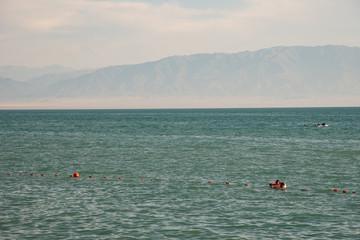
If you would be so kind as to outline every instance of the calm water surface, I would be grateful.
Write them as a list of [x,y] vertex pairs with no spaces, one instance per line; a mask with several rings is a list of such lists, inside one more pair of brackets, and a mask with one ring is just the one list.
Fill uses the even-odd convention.
[[[360,192],[360,178],[360,108],[296,108],[292,109],[194,109],[172,110],[90,110],[38,111],[0,111],[0,239],[270,239],[360,239]],[[272,190],[267,185],[277,179],[287,183],[287,190]],[[314,127],[313,124],[327,122],[330,127]],[[80,173],[80,178],[69,178],[75,172]],[[336,188],[339,192],[329,191]]]

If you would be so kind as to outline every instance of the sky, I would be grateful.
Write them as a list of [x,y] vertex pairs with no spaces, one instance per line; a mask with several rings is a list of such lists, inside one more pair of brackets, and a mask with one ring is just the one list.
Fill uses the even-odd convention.
[[360,0],[172,0],[168,1],[160,0],[38,0],[0,0],[0,66],[7,65],[41,67],[57,64],[67,67],[79,68],[97,68],[115,65],[134,64],[158,60],[169,56],[219,52],[232,53],[257,50],[277,46],[307,46],[332,45],[360,46]]

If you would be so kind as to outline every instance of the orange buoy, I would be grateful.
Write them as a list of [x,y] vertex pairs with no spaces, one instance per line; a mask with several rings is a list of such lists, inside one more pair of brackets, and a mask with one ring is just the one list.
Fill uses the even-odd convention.
[[208,183],[214,183],[212,181],[208,181]]
[[334,192],[338,192],[338,190],[336,189],[333,190]]
[[79,172],[78,174],[77,172],[73,174],[73,177],[79,177]]
[[8,176],[12,176],[12,174],[8,174]]
[[120,177],[120,178],[117,179],[123,180],[124,179]]
[[152,182],[156,180],[151,179]]
[[57,177],[60,176],[56,174],[53,176]]
[[23,174],[21,173],[18,175],[23,176]]
[[231,182],[226,182],[227,185],[231,184],[229,183]]
[[342,193],[349,193],[346,191],[342,191]]
[[46,176],[43,174],[41,174],[41,176]]
[[353,192],[351,193],[356,194],[358,192]]
[[93,178],[93,176],[89,176],[89,178]]
[[30,176],[34,176],[36,174],[30,174]]
[[141,179],[141,181],[145,181],[145,179]]
[[192,183],[195,183],[195,181],[192,181]]
[[103,177],[106,179],[108,179],[108,177]]
[[244,186],[250,186],[248,184],[244,184]]

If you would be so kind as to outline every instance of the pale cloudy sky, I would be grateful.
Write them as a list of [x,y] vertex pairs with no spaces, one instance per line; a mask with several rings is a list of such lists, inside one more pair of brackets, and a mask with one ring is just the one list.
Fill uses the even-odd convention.
[[169,1],[159,0],[36,0],[0,0],[0,65],[17,65],[39,67],[55,64],[77,68],[100,67],[112,65],[132,64],[157,60],[164,57],[176,55],[186,55],[200,53],[227,52],[231,53],[277,46],[285,46],[302,45],[311,46],[332,44],[337,45],[360,46],[360,0],[173,0]]

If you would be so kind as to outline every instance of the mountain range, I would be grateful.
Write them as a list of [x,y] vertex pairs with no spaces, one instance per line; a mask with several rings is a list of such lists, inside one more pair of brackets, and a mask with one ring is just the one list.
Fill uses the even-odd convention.
[[109,66],[104,68],[79,70],[57,66],[53,66],[39,69],[9,66],[0,67],[0,102],[23,101],[31,101],[37,99],[57,100],[66,99],[104,99],[132,97],[139,97],[147,99],[172,97],[173,98],[239,98],[244,99],[248,98],[275,99],[282,101],[301,99],[317,99],[321,101],[331,98],[343,99],[348,97],[352,101],[359,101],[354,104],[360,106],[360,48],[343,46],[317,46],[313,47],[296,46],[292,47],[276,47],[254,51],[248,51],[236,53],[225,53],[199,54],[184,56],[174,56],[155,61],[132,65]]

